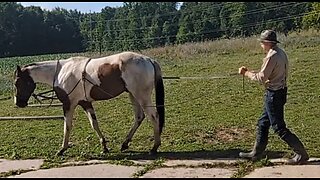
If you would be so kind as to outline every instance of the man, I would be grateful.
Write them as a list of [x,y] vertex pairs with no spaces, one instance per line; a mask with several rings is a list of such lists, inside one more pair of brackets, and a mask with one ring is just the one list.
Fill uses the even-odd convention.
[[293,149],[294,153],[293,158],[287,160],[287,164],[303,164],[308,161],[309,157],[303,145],[297,136],[288,129],[287,128],[284,119],[284,108],[287,98],[287,88],[288,66],[288,60],[285,52],[277,46],[278,41],[275,31],[270,30],[266,30],[261,33],[259,41],[261,46],[267,55],[263,60],[263,63],[259,72],[250,71],[245,66],[239,67],[239,74],[246,76],[252,80],[257,81],[264,85],[266,89],[265,95],[263,112],[259,120],[258,118],[256,140],[253,149],[250,153],[246,153],[240,152],[239,155],[242,158],[246,158],[255,161],[263,158],[263,155],[268,142],[268,136],[270,125],[275,133]]

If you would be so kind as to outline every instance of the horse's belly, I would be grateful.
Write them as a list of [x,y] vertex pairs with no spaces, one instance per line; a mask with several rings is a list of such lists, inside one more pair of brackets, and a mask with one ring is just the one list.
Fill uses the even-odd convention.
[[98,86],[93,86],[90,92],[90,96],[95,100],[105,100],[113,98],[119,95],[126,90],[125,84],[122,78],[121,77],[121,72],[119,68],[119,65],[115,64],[109,65],[111,64],[106,63],[102,65],[101,65],[98,70],[98,75],[99,81],[102,83]]
[[111,85],[111,83],[109,87],[101,86],[93,86],[90,92],[90,95],[92,99],[97,100],[105,100],[113,98],[119,95],[126,90],[124,85],[121,84]]

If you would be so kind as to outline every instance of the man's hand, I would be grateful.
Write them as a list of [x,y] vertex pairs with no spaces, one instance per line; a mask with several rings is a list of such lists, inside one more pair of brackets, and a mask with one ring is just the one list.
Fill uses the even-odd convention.
[[239,74],[244,75],[247,70],[248,72],[248,69],[244,66],[243,66],[239,68]]

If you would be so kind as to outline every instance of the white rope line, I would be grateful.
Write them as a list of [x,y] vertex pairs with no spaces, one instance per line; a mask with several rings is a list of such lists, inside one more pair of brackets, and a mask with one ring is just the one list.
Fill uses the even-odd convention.
[[59,119],[64,119],[64,116],[17,116],[15,117],[0,117],[0,120],[36,120],[45,119],[49,120],[50,118],[50,120]]

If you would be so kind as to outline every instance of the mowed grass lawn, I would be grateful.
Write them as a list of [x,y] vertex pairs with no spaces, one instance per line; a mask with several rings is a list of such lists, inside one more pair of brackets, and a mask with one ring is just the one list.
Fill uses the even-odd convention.
[[[264,56],[256,38],[225,40],[154,49],[141,52],[158,60],[161,64],[164,76],[227,76],[226,78],[216,79],[174,80],[164,80],[165,88],[166,118],[165,126],[162,136],[162,144],[159,149],[164,158],[169,157],[179,157],[189,158],[196,157],[199,152],[203,158],[215,158],[224,153],[223,157],[234,156],[241,150],[250,151],[254,143],[256,123],[262,111],[264,87],[245,78],[243,91],[241,75],[228,76],[229,73],[237,73],[239,67],[245,65],[250,69],[259,70]],[[320,45],[318,36],[304,36],[294,34],[286,38],[282,37],[282,42],[279,46],[284,48],[288,54],[290,63],[288,99],[285,109],[285,117],[288,128],[294,132],[301,140],[312,157],[320,157],[320,141],[319,137],[320,121],[320,93],[319,82],[320,70],[319,53]],[[108,146],[112,152],[106,155],[100,155],[101,147],[97,136],[82,109],[78,107],[74,116],[73,127],[70,140],[74,146],[66,151],[63,160],[78,159],[86,160],[98,158],[103,159],[130,159],[140,154],[139,158],[147,158],[147,153],[153,146],[153,131],[152,126],[148,118],[144,120],[134,137],[127,152],[120,152],[120,147],[133,123],[133,113],[127,94],[125,93],[109,101],[94,102],[94,105],[100,128],[108,140]],[[63,120],[5,120],[0,122],[0,158],[16,159],[39,158],[57,160],[55,154],[60,149],[63,137]],[[0,116],[29,116],[62,115],[62,107],[38,108],[33,107],[21,108],[16,108],[13,103],[13,99],[1,100]],[[16,63],[22,64],[35,61],[50,60],[69,57],[77,54],[7,58],[1,59],[2,67],[5,61],[10,64],[1,75],[11,77]],[[286,144],[270,129],[268,151],[282,151],[288,155],[292,152]]]

